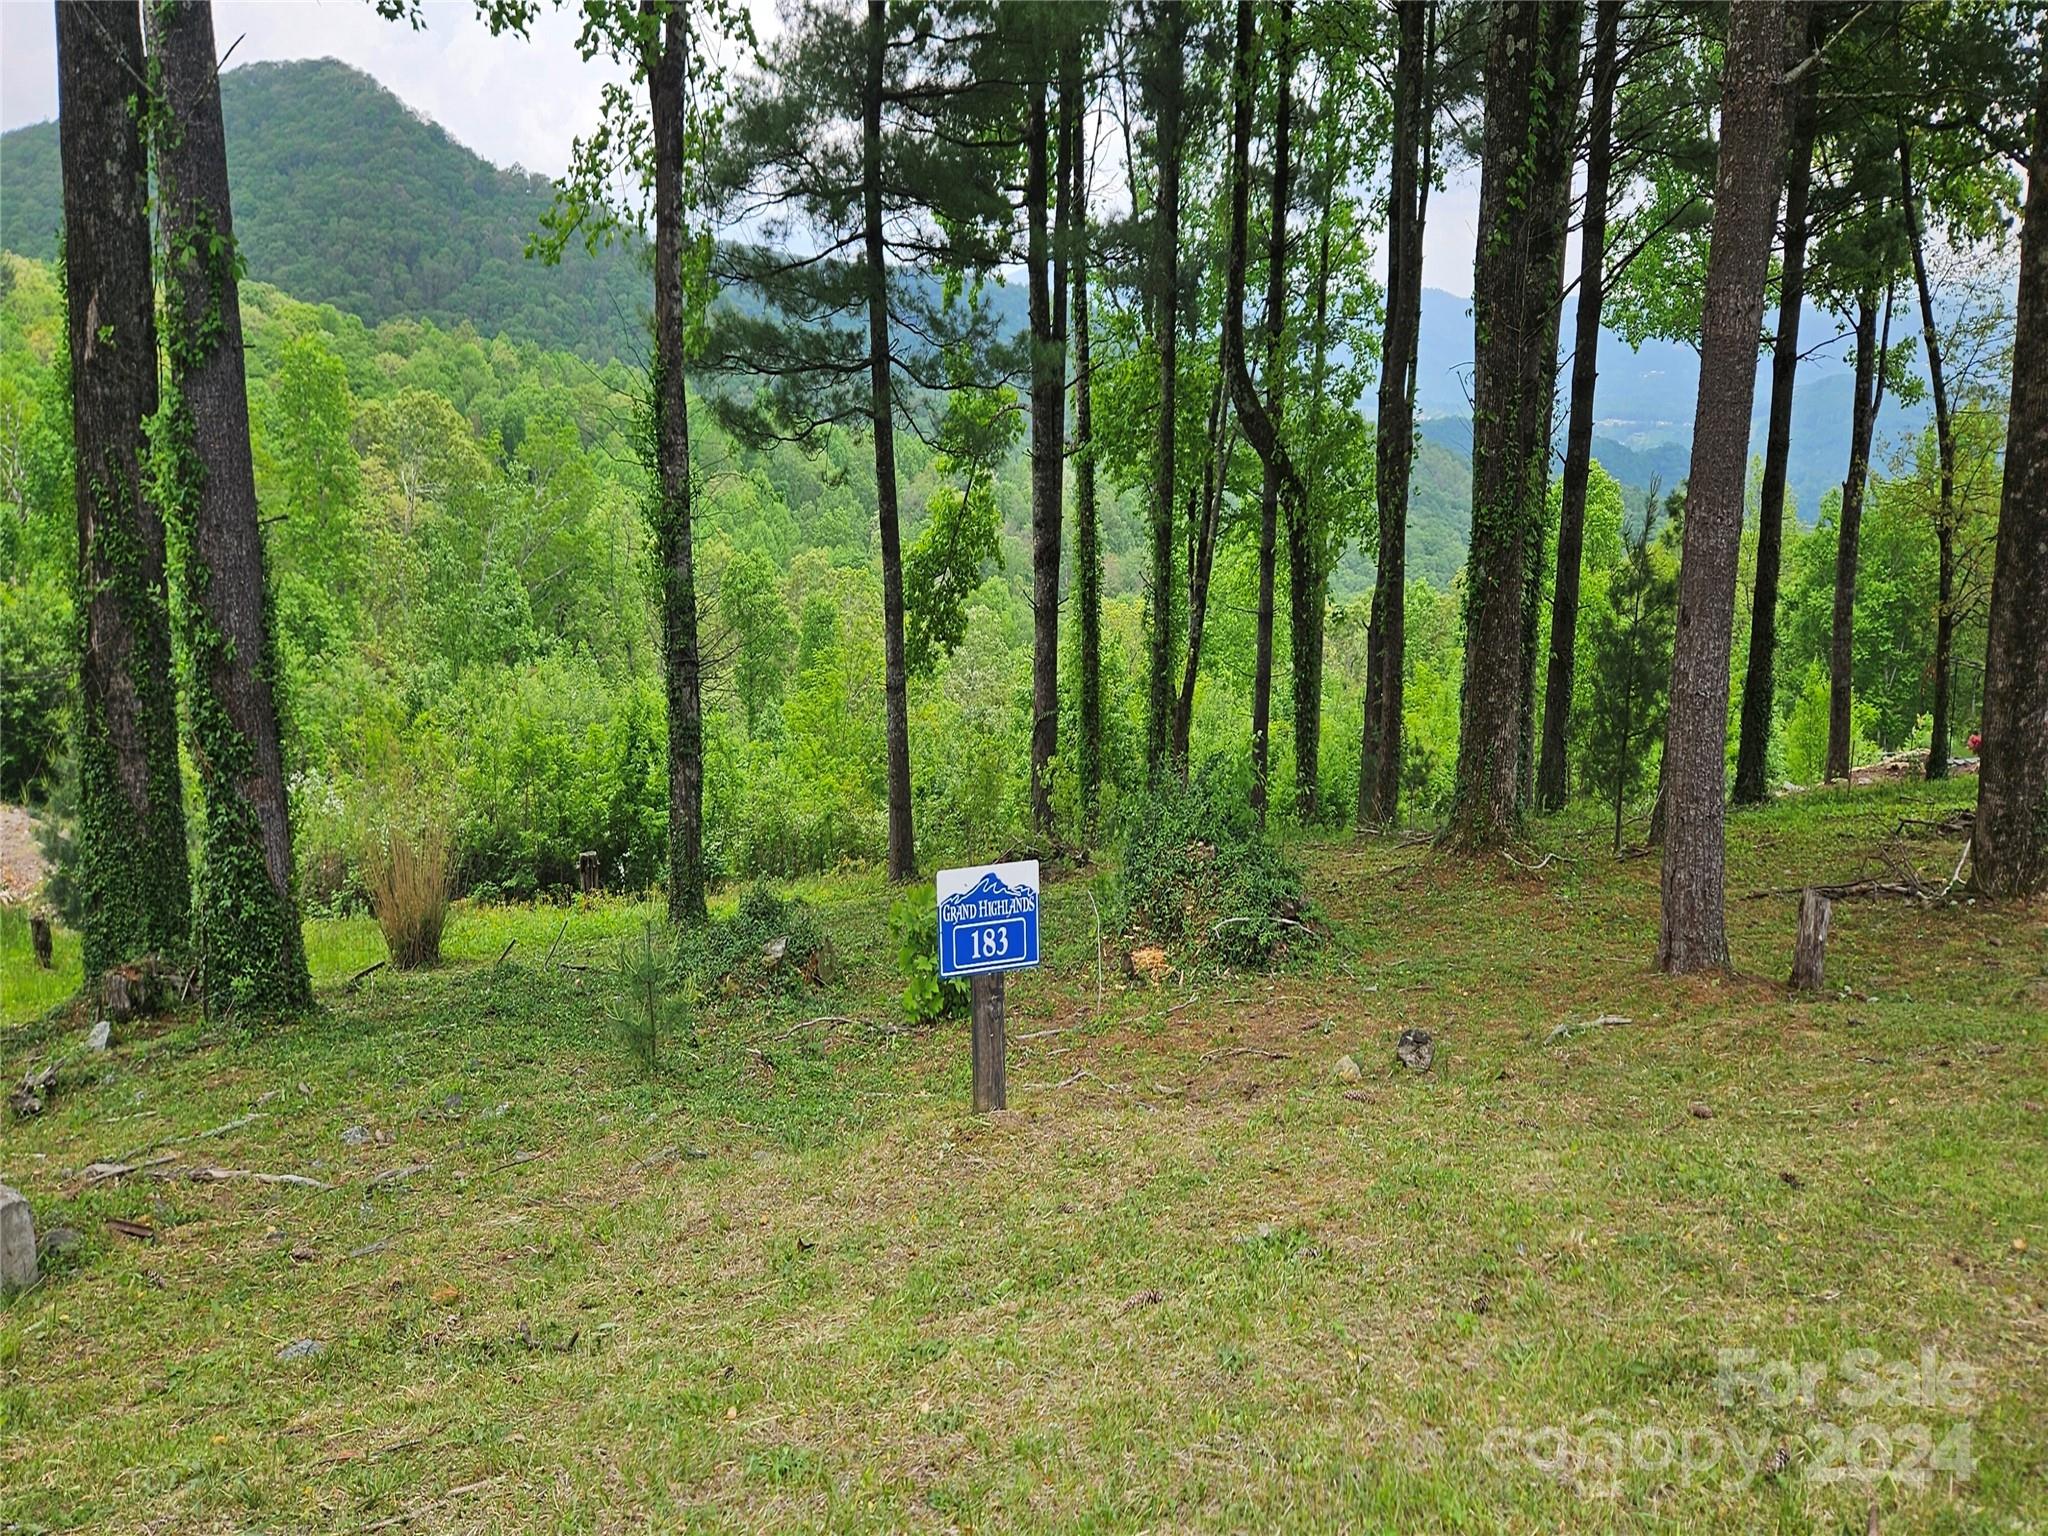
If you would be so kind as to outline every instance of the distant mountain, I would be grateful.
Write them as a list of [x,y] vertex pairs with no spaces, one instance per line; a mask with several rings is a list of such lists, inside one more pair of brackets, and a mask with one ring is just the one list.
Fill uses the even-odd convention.
[[[1668,490],[1687,478],[1698,377],[1698,357],[1689,345],[1653,340],[1634,352],[1620,336],[1602,328],[1595,410],[1594,455],[1622,485],[1645,489],[1654,479]],[[1845,346],[1802,359],[1795,388],[1788,483],[1801,522],[1812,524],[1826,490],[1839,486],[1847,468],[1853,372]],[[1417,374],[1417,404],[1424,436],[1469,457],[1473,334],[1469,300],[1430,288],[1424,292]],[[1929,419],[1926,406],[1902,407],[1888,394],[1878,425],[1881,441],[1921,430]],[[1760,359],[1752,423],[1752,452],[1762,454],[1769,401],[1769,359]],[[1840,329],[1833,317],[1811,307],[1801,318],[1807,347]],[[1568,300],[1561,319],[1563,366],[1567,366],[1577,306]],[[1560,407],[1568,396],[1568,377],[1560,383]],[[1557,436],[1564,435],[1561,408]]]
[[[236,219],[251,275],[302,300],[333,305],[373,323],[410,316],[568,350],[595,360],[644,358],[645,279],[637,250],[572,251],[556,269],[525,258],[524,243],[553,196],[548,179],[490,165],[366,75],[335,60],[243,65],[221,79]],[[1422,439],[1411,490],[1410,570],[1446,586],[1464,561],[1470,518],[1470,379],[1472,328],[1468,301],[1431,288],[1424,296],[1417,380]],[[1674,486],[1687,474],[1698,362],[1690,346],[1654,341],[1634,353],[1613,333],[1603,333],[1595,453],[1625,487]],[[1840,349],[1801,363],[1789,481],[1800,518],[1809,523],[1846,468],[1851,373]],[[42,260],[54,256],[61,204],[56,127],[46,122],[0,136],[0,246]],[[1340,598],[1370,589],[1370,556],[1349,550],[1333,578]],[[1903,410],[1888,400],[1880,432],[1890,439],[1925,422],[1925,407]],[[993,295],[999,311],[1022,325],[1022,285],[1010,284]],[[1753,446],[1761,453],[1768,388],[1758,388]],[[1833,318],[1813,313],[1806,324],[1810,337],[1833,334]],[[1576,310],[1567,305],[1562,334],[1571,335]]]
[[[408,315],[451,327],[468,320],[485,337],[503,333],[600,360],[643,357],[644,281],[635,251],[616,247],[591,257],[578,248],[553,269],[523,257],[524,243],[553,197],[547,178],[497,168],[470,151],[368,76],[333,59],[247,64],[221,77],[236,226],[251,276],[307,301],[331,304],[373,323]],[[54,256],[62,215],[56,124],[44,122],[0,136],[0,247],[43,260]]]

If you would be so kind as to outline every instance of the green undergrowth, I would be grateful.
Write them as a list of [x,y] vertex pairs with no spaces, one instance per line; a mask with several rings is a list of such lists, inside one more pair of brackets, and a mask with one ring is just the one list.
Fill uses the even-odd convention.
[[[1597,810],[1536,824],[1516,860],[1458,861],[1405,841],[1302,838],[1287,849],[1328,936],[1266,972],[1209,962],[1156,986],[1121,978],[1091,881],[1044,888],[1044,965],[1008,976],[1009,1113],[972,1116],[965,1026],[902,1027],[888,884],[866,873],[800,888],[841,965],[802,992],[706,993],[692,1031],[666,1036],[651,1071],[617,1044],[618,949],[660,922],[658,903],[454,910],[440,968],[363,975],[356,929],[309,923],[320,1007],[267,1033],[181,1015],[121,1032],[109,1056],[71,1061],[82,1019],[14,1011],[0,1034],[0,1074],[68,1054],[48,1111],[0,1128],[0,1172],[67,1241],[37,1288],[0,1308],[0,1530],[784,1530],[1866,1531],[2000,1534],[2038,1528],[2048,1431],[2041,1192],[2048,1179],[2048,911],[1950,900],[1837,902],[1823,993],[1785,992],[1799,885],[1908,866],[1945,882],[1963,840],[1938,824],[1970,799],[1970,785],[1828,792],[1729,817],[1729,921],[1736,976],[1678,981],[1655,974],[1656,860],[1611,857]],[[1854,1351],[1972,1371],[1961,1396],[1855,1405],[1842,1394]],[[1811,1403],[1727,1388],[1727,1351],[1825,1373]],[[1918,1430],[1940,1447],[1966,1426],[1971,1460],[1909,1475]],[[1660,1434],[1724,1450],[1718,1466],[1655,1464]],[[1401,1066],[1393,1042],[1412,1026],[1435,1036],[1429,1073]],[[1857,1433],[1863,1471],[1831,1478],[1829,1430]],[[194,1169],[293,1174],[329,1188],[190,1177]],[[110,1159],[138,1171],[95,1181],[82,1170]],[[21,938],[0,919],[10,979]]]

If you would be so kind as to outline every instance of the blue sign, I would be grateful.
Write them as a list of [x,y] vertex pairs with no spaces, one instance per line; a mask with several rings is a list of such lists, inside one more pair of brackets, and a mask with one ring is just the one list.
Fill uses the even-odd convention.
[[1039,867],[1036,859],[938,872],[936,883],[940,975],[949,978],[1035,966],[1039,961]]

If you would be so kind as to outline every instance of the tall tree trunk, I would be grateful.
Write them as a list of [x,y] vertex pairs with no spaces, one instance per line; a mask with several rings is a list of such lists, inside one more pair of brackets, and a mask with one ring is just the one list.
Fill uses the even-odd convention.
[[1414,379],[1419,337],[1422,254],[1432,116],[1428,99],[1432,6],[1424,0],[1409,0],[1399,8],[1387,247],[1387,317],[1378,390],[1376,441],[1377,560],[1369,620],[1366,694],[1363,711],[1360,782],[1355,816],[1358,826],[1389,822],[1397,815],[1401,765],[1405,644],[1405,543],[1408,497],[1414,454]]
[[693,511],[689,450],[685,333],[683,171],[688,28],[681,10],[642,0],[643,15],[662,14],[660,44],[647,69],[655,170],[654,325],[654,384],[656,479],[656,557],[661,576],[661,620],[669,753],[669,919],[674,924],[696,924],[706,920],[706,885],[702,853],[702,775],[701,666],[694,576]]
[[[1798,81],[1785,157],[1784,232],[1778,319],[1772,359],[1771,395],[1760,499],[1760,523],[1733,799],[1739,805],[1761,804],[1769,799],[1768,752],[1775,723],[1776,628],[1791,429],[1808,231],[1808,205],[1818,107],[1819,68],[1809,68]],[[1819,41],[1824,24],[1812,0],[1800,0],[1791,7],[1788,64],[1795,67]]]
[[874,448],[883,579],[888,825],[888,874],[892,881],[907,882],[916,877],[912,816],[904,625],[904,597],[893,428],[892,362],[881,182],[881,112],[887,39],[885,0],[869,0],[865,41],[867,46],[862,159],[871,391],[870,419]]
[[77,730],[80,777],[78,870],[82,895],[84,969],[88,979],[142,955],[182,953],[189,933],[190,883],[181,798],[162,521],[147,488],[145,428],[158,406],[158,372],[149,219],[148,164],[137,103],[147,90],[139,14],[133,3],[67,3],[56,7],[68,340],[75,458],[81,651]]
[[[1276,432],[1284,420],[1284,356],[1288,200],[1291,187],[1291,38],[1292,0],[1281,0],[1278,12],[1277,78],[1265,323],[1266,339],[1266,410]],[[1253,808],[1262,826],[1267,812],[1270,754],[1270,728],[1274,641],[1274,597],[1281,480],[1278,456],[1263,459],[1255,663],[1252,712]]]
[[1575,677],[1575,648],[1583,552],[1583,528],[1592,453],[1598,346],[1603,305],[1606,229],[1613,148],[1612,110],[1618,82],[1618,41],[1622,0],[1600,0],[1596,15],[1592,91],[1589,109],[1587,165],[1570,410],[1560,500],[1560,519],[1537,794],[1539,809],[1560,810],[1567,799],[1570,716]]
[[232,216],[211,6],[174,2],[151,5],[146,12],[160,98],[156,149],[165,282],[164,322],[170,396],[154,448],[158,482],[184,598],[179,613],[190,677],[188,709],[192,751],[205,796],[198,922],[209,994],[225,993],[234,1007],[265,1014],[299,1009],[311,1002],[311,987],[298,908],[276,694],[278,662],[253,473]]
[[1676,974],[1728,967],[1723,893],[1727,711],[1734,597],[1744,509],[1744,486],[1759,337],[1782,158],[1784,7],[1780,0],[1744,0],[1729,11],[1713,221],[1704,301],[1698,394],[1686,504],[1663,784],[1665,807],[1658,965]]
[[1860,551],[1860,528],[1875,424],[1883,392],[1883,358],[1888,345],[1890,294],[1885,296],[1884,340],[1878,340],[1878,292],[1873,287],[1859,294],[1850,458],[1841,501],[1834,580],[1830,654],[1829,727],[1824,778],[1829,781],[1845,779],[1851,770],[1854,607]]
[[1898,141],[1903,206],[1921,315],[1935,419],[1939,468],[1939,494],[1936,525],[1938,553],[1938,584],[1930,747],[1925,766],[1926,778],[1943,779],[1949,775],[1951,686],[1953,667],[1954,610],[1955,456],[1952,415],[1947,392],[1940,337],[1924,253],[1924,236],[1913,179],[1910,142],[1902,127]]
[[[1027,284],[1031,331],[1031,480],[1033,631],[1031,765],[1031,808],[1038,830],[1050,834],[1053,822],[1050,775],[1057,748],[1058,704],[1057,673],[1065,434],[1066,266],[1070,207],[1066,197],[1059,198],[1049,241],[1048,206],[1053,175],[1046,71],[1031,86],[1026,140]],[[1066,176],[1068,125],[1063,92],[1057,129],[1059,176]]]
[[1178,239],[1181,159],[1180,116],[1184,77],[1183,43],[1185,19],[1181,0],[1162,0],[1155,130],[1159,188],[1155,218],[1152,281],[1159,384],[1151,508],[1150,637],[1148,677],[1148,777],[1155,787],[1163,783],[1171,751],[1175,704],[1172,676],[1172,627],[1176,382],[1179,278]]
[[[1316,513],[1305,486],[1302,501],[1286,506],[1292,682],[1296,751],[1295,804],[1297,819],[1305,825],[1316,820],[1319,812],[1319,764],[1324,618],[1327,578],[1322,539],[1316,524]],[[1333,141],[1325,168],[1318,235],[1314,313],[1314,353],[1308,421],[1308,441],[1320,443],[1327,394],[1328,306],[1331,271],[1331,219],[1335,177]]]
[[1499,848],[1516,829],[1520,799],[1527,626],[1525,592],[1532,570],[1531,546],[1542,534],[1540,458],[1546,455],[1556,328],[1559,180],[1569,175],[1568,128],[1576,107],[1576,71],[1568,65],[1579,35],[1578,6],[1524,5],[1496,10],[1488,53],[1478,250],[1474,278],[1475,358],[1474,380],[1473,523],[1467,573],[1465,666],[1456,790],[1447,836],[1452,848],[1474,854]]
[[1171,750],[1181,776],[1186,778],[1190,761],[1193,696],[1197,685],[1222,500],[1235,448],[1235,428],[1224,429],[1224,373],[1220,368],[1208,415],[1207,441],[1211,446],[1206,456],[1200,488],[1188,488],[1187,542],[1185,560],[1187,575],[1187,644],[1183,655],[1182,679],[1176,699]]
[[1571,79],[1574,88],[1554,127],[1547,158],[1538,162],[1538,175],[1549,185],[1552,202],[1532,264],[1536,285],[1529,292],[1533,307],[1530,322],[1539,335],[1531,408],[1524,415],[1524,454],[1529,482],[1527,494],[1531,514],[1522,600],[1516,779],[1516,813],[1518,817],[1535,801],[1537,721],[1537,679],[1545,578],[1548,574],[1548,489],[1557,400],[1558,355],[1566,249],[1570,218],[1572,171],[1571,142],[1576,126],[1579,31],[1576,18],[1570,31],[1555,32],[1554,54],[1546,65],[1553,79]]
[[[1256,47],[1255,13],[1251,0],[1238,0],[1235,20],[1229,234],[1223,324],[1223,377],[1227,382],[1235,416],[1261,460],[1274,491],[1262,514],[1260,549],[1260,655],[1254,693],[1254,740],[1255,780],[1263,781],[1266,716],[1270,700],[1274,544],[1277,532],[1278,497],[1301,501],[1301,482],[1279,434],[1277,416],[1259,396],[1246,362],[1244,324],[1249,236],[1249,148],[1251,132],[1253,55]],[[1279,213],[1288,175],[1285,135],[1291,100],[1283,77],[1279,102],[1276,166],[1276,215],[1283,220],[1274,238],[1275,259],[1284,264],[1284,217]],[[1282,6],[1282,66],[1284,72],[1289,8]],[[1268,316],[1270,350],[1278,353],[1271,326],[1285,321],[1277,312]],[[1255,783],[1255,807],[1263,820],[1264,785]],[[1278,383],[1268,380],[1277,404]]]
[[1978,889],[1993,897],[2022,897],[2048,889],[2048,68],[2043,68],[2037,89],[2023,231],[2008,438],[1988,628],[1979,790],[1974,835],[1974,879]]
[[1078,49],[1069,52],[1069,71],[1062,79],[1062,113],[1072,118],[1073,163],[1068,180],[1072,200],[1072,329],[1074,348],[1074,468],[1076,508],[1074,585],[1079,635],[1079,715],[1078,773],[1085,836],[1095,831],[1102,771],[1101,620],[1101,552],[1092,424],[1092,395],[1088,295],[1087,166],[1082,138]]

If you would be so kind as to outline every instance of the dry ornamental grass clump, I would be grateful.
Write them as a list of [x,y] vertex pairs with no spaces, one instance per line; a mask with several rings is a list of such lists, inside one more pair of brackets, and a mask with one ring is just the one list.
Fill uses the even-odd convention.
[[362,857],[362,871],[374,914],[384,937],[391,963],[396,969],[405,970],[438,964],[449,902],[450,846],[446,830],[433,820],[423,820],[411,826],[388,825],[367,844]]

